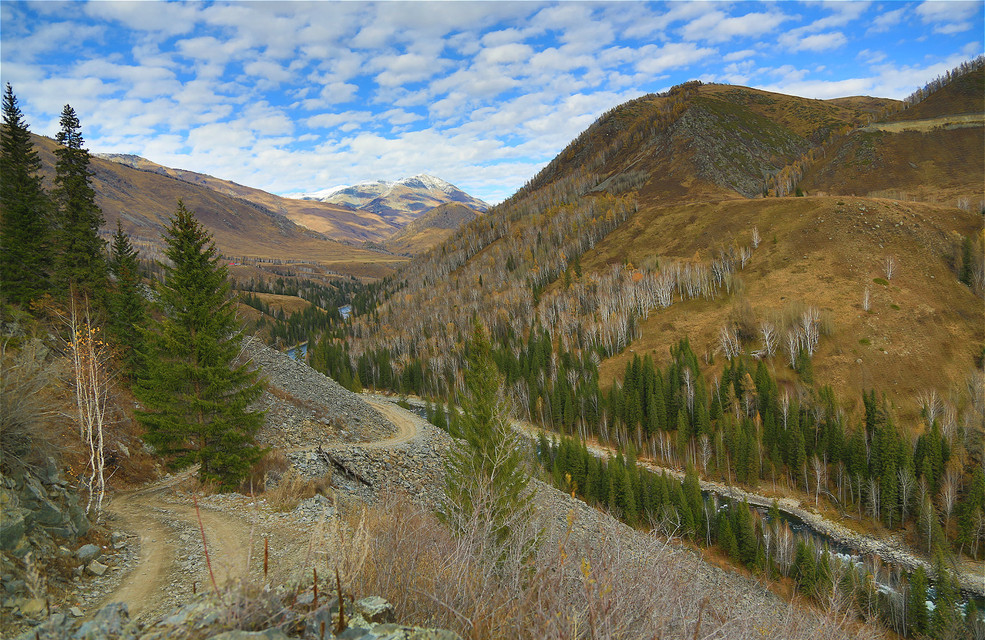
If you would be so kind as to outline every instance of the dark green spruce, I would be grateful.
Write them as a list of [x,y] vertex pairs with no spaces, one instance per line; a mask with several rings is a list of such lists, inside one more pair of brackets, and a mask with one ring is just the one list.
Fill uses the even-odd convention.
[[145,373],[134,387],[134,394],[146,408],[136,415],[146,430],[145,439],[176,469],[200,463],[199,477],[202,482],[216,482],[222,490],[234,489],[263,454],[253,439],[263,420],[263,413],[249,411],[248,407],[263,392],[257,374],[246,365],[237,363],[242,336],[232,305],[226,267],[221,263],[211,235],[180,202],[165,232],[166,246],[163,284],[157,288],[162,317],[147,334],[148,346]]
[[6,301],[24,305],[44,294],[50,265],[48,215],[50,203],[42,187],[40,159],[32,144],[27,124],[24,120],[11,86],[8,82],[3,97],[3,127],[0,133],[0,213],[0,295]]
[[61,145],[54,151],[57,157],[53,196],[55,207],[55,274],[57,289],[65,293],[73,289],[80,293],[87,293],[91,298],[103,301],[106,293],[107,273],[104,251],[105,243],[99,236],[99,229],[104,220],[101,211],[95,202],[95,193],[90,183],[90,157],[80,131],[81,125],[71,105],[66,105],[61,113],[60,124],[61,128],[55,139]]
[[142,331],[146,322],[146,305],[139,270],[138,253],[131,243],[130,238],[123,230],[119,220],[111,247],[109,267],[115,281],[109,295],[109,329],[119,354],[119,360],[123,375],[132,380],[140,369],[143,343]]

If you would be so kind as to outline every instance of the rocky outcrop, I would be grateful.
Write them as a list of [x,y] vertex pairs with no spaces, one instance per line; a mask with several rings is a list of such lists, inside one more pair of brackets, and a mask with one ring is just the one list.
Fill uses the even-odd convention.
[[200,595],[187,604],[150,621],[131,620],[126,605],[115,603],[103,607],[88,621],[81,623],[62,613],[55,614],[42,624],[21,634],[17,640],[215,640],[288,640],[294,638],[316,640],[351,639],[374,640],[461,640],[459,635],[451,631],[394,624],[395,614],[393,607],[383,598],[373,596],[353,602],[345,601],[343,629],[335,633],[339,620],[339,604],[336,598],[318,601],[311,591],[301,592],[284,588],[250,593],[246,591]]
[[46,468],[35,472],[20,470],[6,476],[0,475],[0,550],[21,559],[32,550],[32,540],[40,538],[50,542],[51,538],[73,539],[86,534],[90,526],[84,507],[80,506],[78,495],[65,481],[53,460],[49,459]]

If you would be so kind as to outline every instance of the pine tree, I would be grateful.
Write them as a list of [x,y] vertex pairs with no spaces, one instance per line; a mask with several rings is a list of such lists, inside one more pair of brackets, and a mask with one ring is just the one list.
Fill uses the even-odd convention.
[[138,255],[131,243],[128,235],[123,232],[122,227],[118,220],[117,231],[113,238],[109,268],[116,280],[114,288],[110,292],[110,311],[109,330],[121,352],[122,371],[129,379],[135,377],[140,368],[142,345],[142,332],[146,318],[145,303],[139,271]]
[[145,372],[134,388],[134,394],[147,408],[136,415],[146,429],[145,439],[176,468],[200,463],[199,479],[217,482],[222,489],[234,489],[264,452],[254,443],[254,435],[263,422],[263,413],[248,411],[249,406],[263,391],[256,374],[245,364],[236,364],[242,337],[229,296],[230,286],[210,234],[180,202],[165,231],[166,256],[170,262],[164,266],[164,280],[157,293],[164,317],[148,335],[148,355]]
[[80,123],[71,105],[65,105],[60,120],[61,129],[55,138],[60,145],[55,152],[57,158],[53,197],[56,206],[54,235],[56,251],[55,260],[55,282],[64,292],[73,289],[87,293],[92,298],[102,300],[106,290],[107,274],[104,256],[104,242],[99,236],[99,229],[103,221],[102,212],[95,203],[95,193],[90,184],[89,153],[83,146],[84,141],[80,132]]
[[42,188],[40,157],[34,150],[27,125],[23,118],[9,82],[3,97],[3,127],[0,133],[0,208],[0,294],[6,301],[25,304],[44,293],[50,264],[48,240],[49,232],[47,217],[50,204]]
[[489,340],[483,327],[476,321],[471,338],[467,346],[466,392],[461,401],[462,414],[457,421],[457,429],[467,443],[448,449],[444,494],[438,515],[458,533],[480,524],[486,527],[494,544],[503,545],[510,541],[512,528],[529,520],[532,514],[531,495],[527,487],[529,479],[521,467],[522,460],[517,438],[511,429],[507,407],[500,391],[500,376],[492,358]]

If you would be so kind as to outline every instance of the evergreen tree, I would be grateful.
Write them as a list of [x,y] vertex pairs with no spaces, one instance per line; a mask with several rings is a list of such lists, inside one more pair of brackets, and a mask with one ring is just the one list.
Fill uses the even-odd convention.
[[55,138],[60,145],[55,152],[57,157],[53,196],[56,208],[54,237],[56,249],[55,264],[55,276],[58,286],[64,291],[74,288],[96,299],[104,300],[107,278],[104,250],[105,243],[99,236],[99,229],[103,221],[102,212],[95,203],[95,193],[90,184],[89,153],[84,147],[78,118],[70,105],[65,105],[60,120],[61,129]]
[[109,331],[121,351],[121,361],[123,374],[132,379],[140,369],[142,346],[142,330],[146,321],[145,303],[139,271],[138,254],[131,244],[129,236],[123,232],[121,225],[118,220],[117,230],[113,238],[109,268],[115,279],[115,285],[110,294],[110,310]]
[[3,126],[0,130],[0,234],[0,294],[7,301],[24,304],[40,296],[44,291],[50,263],[48,240],[49,231],[46,217],[49,207],[40,176],[41,162],[31,143],[30,134],[9,83],[3,97]]
[[467,346],[466,392],[461,401],[462,414],[456,422],[459,432],[466,444],[449,448],[446,463],[444,497],[439,509],[439,516],[456,531],[461,532],[480,523],[487,527],[494,543],[501,545],[509,541],[513,527],[530,519],[532,511],[531,496],[527,486],[529,479],[521,467],[521,453],[516,436],[510,427],[508,411],[500,391],[500,376],[491,355],[489,340],[483,327],[476,321],[471,338]]
[[971,234],[963,237],[961,257],[961,263],[959,273],[959,281],[971,287],[972,283],[974,268],[974,263],[973,240]]
[[907,605],[907,631],[909,635],[914,636],[925,633],[928,628],[928,612],[926,604],[927,596],[927,579],[926,572],[923,566],[919,566],[910,577]]
[[145,439],[176,468],[201,463],[199,476],[202,481],[216,481],[224,489],[234,489],[263,454],[253,438],[263,421],[263,413],[248,411],[248,406],[261,395],[262,388],[255,373],[245,364],[235,365],[242,336],[229,295],[230,290],[226,269],[221,263],[211,236],[179,200],[177,210],[165,231],[166,256],[170,262],[164,266],[164,282],[157,290],[163,317],[148,335],[149,349],[145,372],[134,388],[135,395],[147,408],[136,415],[146,430]]

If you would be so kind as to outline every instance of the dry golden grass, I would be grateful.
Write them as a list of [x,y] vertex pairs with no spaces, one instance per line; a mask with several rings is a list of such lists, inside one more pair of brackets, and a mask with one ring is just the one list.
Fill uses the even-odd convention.
[[[603,384],[620,375],[632,354],[653,354],[659,364],[669,360],[669,346],[687,336],[698,355],[717,350],[717,330],[747,306],[758,320],[775,318],[809,305],[818,308],[831,325],[831,334],[822,338],[814,361],[815,381],[833,386],[841,401],[858,402],[862,388],[883,392],[912,419],[917,395],[931,388],[943,392],[963,384],[973,365],[973,353],[985,341],[981,302],[947,267],[945,255],[951,249],[954,233],[972,233],[981,222],[977,216],[960,210],[925,204],[855,198],[822,197],[732,201],[642,210],[581,260],[584,269],[598,269],[609,263],[637,262],[659,258],[705,258],[720,243],[736,238],[746,245],[752,226],[757,226],[763,240],[744,271],[740,271],[741,294],[717,299],[678,302],[666,310],[653,312],[642,324],[642,336],[623,353],[601,364]],[[898,271],[885,287],[873,280],[884,277],[884,259],[894,255]],[[771,364],[781,381],[795,378],[780,355]],[[871,290],[871,310],[861,310],[865,287]],[[721,358],[708,370],[709,380],[720,370]],[[745,347],[759,347],[758,339]]]
[[331,485],[331,472],[322,477],[314,478],[305,478],[292,467],[282,474],[275,486],[264,491],[265,500],[274,509],[278,511],[290,511],[296,508],[300,502],[319,494],[324,495],[328,492]]
[[897,199],[955,205],[963,199],[974,212],[979,211],[983,197],[982,181],[985,174],[985,155],[981,152],[985,141],[985,128],[980,126],[966,129],[889,132],[877,131],[857,132],[839,140],[826,151],[827,162],[818,163],[807,171],[799,186],[807,193],[843,194],[864,196],[886,195]]
[[282,310],[288,315],[300,311],[312,306],[310,302],[301,298],[296,296],[262,293],[254,293],[253,295],[272,308]]

